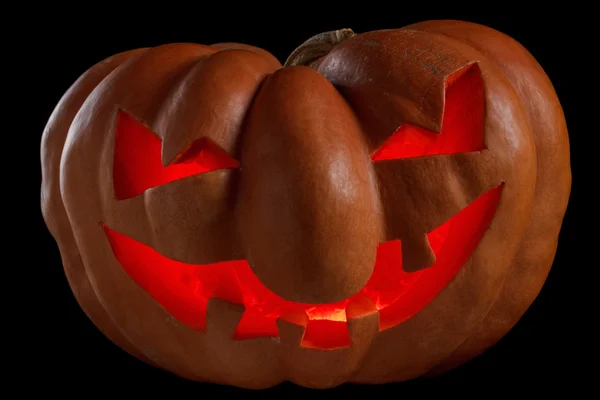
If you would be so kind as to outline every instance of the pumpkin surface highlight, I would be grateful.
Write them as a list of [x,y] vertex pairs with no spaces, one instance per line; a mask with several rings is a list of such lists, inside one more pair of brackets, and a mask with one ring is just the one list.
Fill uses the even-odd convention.
[[49,229],[58,243],[67,278],[82,309],[108,338],[137,358],[186,378],[253,388],[269,387],[286,380],[308,387],[332,387],[345,382],[378,383],[405,380],[454,368],[490,347],[514,325],[538,294],[551,266],[570,190],[569,145],[564,115],[550,81],[530,53],[512,39],[490,28],[460,21],[430,21],[402,28],[356,34],[348,29],[315,36],[294,52],[284,67],[266,50],[242,44],[171,44],[117,54],[91,68],[66,92],[52,115],[42,137],[42,211]]

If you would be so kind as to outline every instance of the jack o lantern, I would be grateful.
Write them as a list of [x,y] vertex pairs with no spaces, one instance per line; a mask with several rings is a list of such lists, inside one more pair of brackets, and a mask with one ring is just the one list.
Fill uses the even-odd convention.
[[561,107],[548,77],[530,54],[513,39],[484,26],[459,21],[430,21],[398,29],[356,34],[346,29],[309,38],[283,65],[265,50],[241,44],[172,44],[120,53],[89,69],[64,96],[51,117],[42,139],[42,205],[45,221],[59,245],[67,277],[80,306],[106,336],[133,356],[186,378],[254,388],[268,387],[287,380],[309,387],[330,387],[346,382],[383,383],[443,372],[477,355],[501,338],[516,322],[538,294],[552,263],[571,184],[567,131]]

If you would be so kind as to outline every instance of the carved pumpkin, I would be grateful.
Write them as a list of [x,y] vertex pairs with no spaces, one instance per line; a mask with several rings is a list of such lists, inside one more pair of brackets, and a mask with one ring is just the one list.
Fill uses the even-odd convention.
[[42,139],[42,208],[47,225],[58,243],[69,282],[82,309],[111,340],[136,357],[187,378],[254,388],[266,387],[288,380],[310,387],[331,387],[346,381],[376,383],[405,380],[453,368],[488,348],[511,328],[537,296],[551,266],[571,184],[567,131],[561,108],[550,81],[531,55],[514,40],[487,27],[458,21],[430,21],[399,29],[354,34],[349,29],[315,36],[293,53],[284,67],[267,51],[241,44],[172,44],[120,53],[91,68],[67,92],[51,117]]

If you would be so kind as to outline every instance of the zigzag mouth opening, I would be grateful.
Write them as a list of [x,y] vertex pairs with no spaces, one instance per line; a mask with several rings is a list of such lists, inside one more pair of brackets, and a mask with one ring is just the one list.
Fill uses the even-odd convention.
[[479,244],[495,213],[503,184],[485,193],[428,235],[431,246],[436,256],[436,262],[430,267],[410,273],[403,270],[401,240],[388,241],[379,245],[372,275],[364,288],[351,297],[334,303],[320,304],[307,304],[285,300],[270,290],[258,279],[247,261],[243,260],[226,261],[212,264],[190,264],[166,257],[152,248],[100,223],[116,259],[133,281],[147,292],[173,317],[189,327],[202,331],[206,331],[206,313],[209,299],[216,298],[245,306],[245,310],[232,339],[241,340],[263,337],[279,337],[277,319],[282,319],[305,328],[301,343],[303,347],[329,350],[347,347],[352,344],[347,324],[348,320],[375,312],[379,312],[379,331],[391,328],[414,316],[435,298],[459,271]]

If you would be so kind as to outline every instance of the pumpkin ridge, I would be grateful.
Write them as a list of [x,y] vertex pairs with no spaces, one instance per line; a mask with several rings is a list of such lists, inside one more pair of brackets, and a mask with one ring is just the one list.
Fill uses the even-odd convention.
[[[438,27],[425,23],[414,24],[425,29],[462,41],[483,54],[499,67],[519,97],[527,116],[535,142],[535,150],[538,167],[536,177],[535,198],[544,198],[553,187],[544,182],[544,171],[557,168],[553,158],[550,163],[544,150],[550,148],[560,148],[560,141],[564,141],[563,153],[556,157],[565,165],[569,166],[568,141],[563,113],[552,84],[540,65],[531,54],[516,40],[503,33],[479,24],[455,21],[442,21]],[[525,311],[524,307],[534,301],[523,299],[521,303],[510,302],[518,309],[511,311],[511,315],[506,318],[492,315],[501,311],[507,300],[501,296],[511,290],[507,283],[517,272],[520,259],[527,250],[522,246],[516,253],[496,299],[480,323],[474,329],[448,357],[430,370],[427,375],[436,375],[461,364],[472,358],[473,354],[479,354],[496,341],[492,336],[502,337]],[[541,290],[552,264],[556,250],[556,238],[550,240],[549,256],[540,263],[546,271],[535,285],[531,286],[529,298],[534,300]],[[570,189],[570,177],[561,182],[562,188],[555,193],[565,193],[560,200],[555,202],[559,210],[557,214],[564,213]],[[468,35],[469,31],[478,31],[493,39],[497,44],[491,46],[483,44],[477,40],[480,35]],[[540,111],[543,103],[534,97],[545,90],[547,102],[552,103],[549,110]],[[516,61],[508,64],[500,61],[509,45]],[[533,221],[536,209],[532,209],[528,226],[524,233],[524,239],[536,224]],[[544,120],[558,121],[558,129],[551,131],[551,124],[545,124]],[[540,92],[529,92],[533,86]],[[494,326],[487,329],[491,332],[486,333],[485,325]],[[570,176],[570,168],[565,168],[566,174]],[[503,328],[499,321],[506,321]],[[528,82],[525,87],[522,82]],[[544,190],[539,189],[543,184]]]
[[[497,290],[497,295],[490,304],[488,309],[481,317],[479,321],[474,324],[474,327],[483,323],[499,301],[499,295],[502,291],[507,280],[506,279],[512,268],[512,264],[508,271],[503,277],[502,281]],[[448,359],[452,359],[464,343],[469,341],[471,335],[467,336],[457,344],[455,349],[444,359],[424,373],[424,375],[435,375],[439,373],[438,370]],[[438,34],[462,44],[466,44],[472,49],[477,52],[492,64],[495,60],[488,59],[487,55],[481,52],[479,48],[471,45],[471,43],[462,41],[459,39],[445,32],[441,32],[437,31],[433,32],[413,27],[413,30],[431,34],[432,33]],[[517,91],[513,81],[506,76],[503,71],[499,70],[498,71],[514,91],[516,94]],[[521,102],[521,108],[526,110],[526,105],[520,96],[516,96],[517,101]],[[527,111],[527,114],[528,119],[531,117]],[[525,230],[521,235],[525,235]],[[513,256],[517,258],[517,253]]]
[[[42,214],[49,228],[59,245],[59,249],[63,260],[65,273],[69,283],[73,288],[74,297],[90,321],[110,339],[115,345],[120,346],[131,355],[154,366],[158,367],[154,362],[141,353],[133,343],[121,331],[102,304],[89,281],[77,244],[68,245],[64,242],[75,242],[73,229],[66,211],[60,188],[61,182],[60,166],[56,168],[42,168]],[[129,58],[136,57],[147,49],[137,49],[116,54],[99,62],[90,68],[68,89],[55,108],[44,130],[41,143],[42,161],[42,167],[44,167],[45,153],[59,150],[58,163],[60,165],[69,128],[79,109],[96,87]],[[60,236],[59,230],[63,230],[70,240],[65,240]],[[63,140],[55,138],[59,131],[65,132]],[[83,270],[78,280],[75,276],[75,269]],[[51,187],[45,188],[47,180],[55,180]],[[62,218],[51,214],[50,208],[55,209]],[[73,254],[76,259],[69,263],[69,254]],[[95,79],[95,84],[89,81],[97,74],[101,76]],[[83,291],[91,294],[87,301],[83,294]],[[65,227],[61,229],[59,225],[61,220]],[[47,176],[55,175],[52,179]]]

